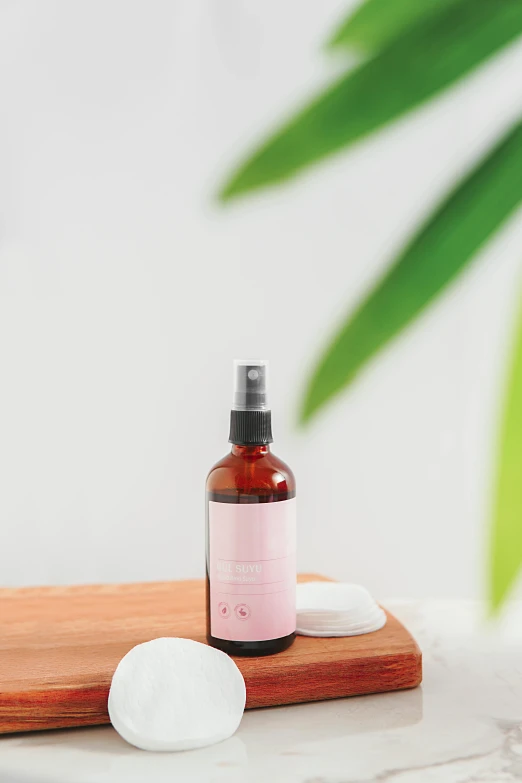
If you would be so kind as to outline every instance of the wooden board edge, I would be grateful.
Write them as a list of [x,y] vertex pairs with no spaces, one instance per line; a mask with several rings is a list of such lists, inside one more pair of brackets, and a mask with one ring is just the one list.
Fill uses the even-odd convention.
[[[306,664],[301,668],[299,678],[286,673],[284,700],[279,704],[273,702],[274,694],[280,690],[280,677],[276,674],[272,679],[264,674],[260,682],[251,676],[247,676],[247,709],[294,704],[414,688],[422,682],[422,653],[418,650],[408,653],[383,656],[372,664],[371,680],[368,679],[368,661],[363,658],[335,664],[335,676],[330,662]],[[18,694],[10,694],[9,702],[2,703],[0,696],[0,734],[7,734],[30,731],[110,724],[107,708],[108,686],[98,686],[75,690],[79,702],[86,708],[81,711],[70,709],[71,691],[66,689]],[[345,687],[339,686],[339,672],[344,670],[346,677]],[[370,681],[379,678],[379,687],[372,686]],[[253,698],[248,696],[249,690],[257,693]],[[397,677],[397,667],[402,671],[401,676]],[[304,672],[306,682],[302,682],[301,677]],[[33,717],[38,709],[38,718]]]
[[[89,686],[75,689],[61,688],[52,690],[9,693],[9,700],[0,697],[0,735],[30,731],[100,725],[110,723],[107,707],[108,694],[109,690],[108,686]],[[77,702],[83,705],[82,709],[71,709],[71,694],[77,698]],[[34,717],[37,711],[38,717]]]
[[370,668],[367,660],[363,658],[336,662],[335,667],[329,662],[315,662],[301,666],[299,678],[293,677],[291,673],[285,675],[284,701],[279,704],[274,702],[274,694],[281,690],[277,674],[272,678],[264,673],[263,678],[258,681],[250,676],[249,681],[255,686],[252,690],[256,695],[249,698],[247,680],[247,700],[246,709],[302,703],[416,688],[422,683],[422,655],[419,649],[407,653],[385,655],[373,660]]

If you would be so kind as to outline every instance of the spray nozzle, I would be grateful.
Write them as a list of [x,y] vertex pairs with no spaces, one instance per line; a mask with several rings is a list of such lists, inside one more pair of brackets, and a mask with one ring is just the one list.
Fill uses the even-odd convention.
[[233,409],[238,410],[268,410],[267,395],[268,361],[264,360],[249,360],[235,360],[234,365],[234,392]]

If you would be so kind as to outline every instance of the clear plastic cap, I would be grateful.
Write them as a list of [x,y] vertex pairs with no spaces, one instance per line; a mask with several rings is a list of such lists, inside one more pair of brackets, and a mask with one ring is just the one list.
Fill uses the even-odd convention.
[[234,360],[234,387],[233,410],[268,410],[268,400],[267,396],[268,378],[268,361],[255,359]]

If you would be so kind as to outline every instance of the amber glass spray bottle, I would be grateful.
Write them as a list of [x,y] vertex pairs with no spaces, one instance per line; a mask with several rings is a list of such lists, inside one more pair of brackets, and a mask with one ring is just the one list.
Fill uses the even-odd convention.
[[207,479],[207,639],[210,644],[232,655],[255,656],[277,653],[289,647],[295,638],[296,618],[295,614],[296,550],[295,479],[289,467],[271,453],[271,414],[267,400],[268,362],[261,360],[241,360],[234,363],[234,397],[230,423],[231,452],[213,467]]

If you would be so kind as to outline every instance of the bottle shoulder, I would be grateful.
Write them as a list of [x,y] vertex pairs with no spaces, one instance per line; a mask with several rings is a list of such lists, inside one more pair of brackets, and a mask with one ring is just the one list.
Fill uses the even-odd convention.
[[251,457],[239,456],[232,453],[227,454],[212,467],[207,478],[206,487],[208,492],[215,492],[230,491],[244,494],[295,493],[296,484],[294,474],[288,465],[281,459],[271,452]]

